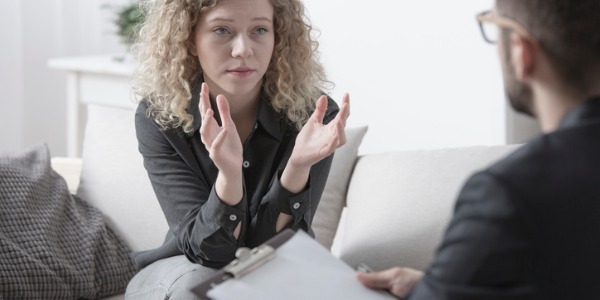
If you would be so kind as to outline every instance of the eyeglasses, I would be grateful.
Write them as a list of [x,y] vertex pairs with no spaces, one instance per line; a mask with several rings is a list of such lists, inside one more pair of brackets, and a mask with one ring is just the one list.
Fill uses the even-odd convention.
[[506,28],[510,29],[535,41],[529,32],[520,24],[514,20],[501,16],[497,14],[492,11],[484,11],[476,16],[478,22],[483,36],[484,40],[489,43],[494,44],[497,42],[500,35],[500,28]]

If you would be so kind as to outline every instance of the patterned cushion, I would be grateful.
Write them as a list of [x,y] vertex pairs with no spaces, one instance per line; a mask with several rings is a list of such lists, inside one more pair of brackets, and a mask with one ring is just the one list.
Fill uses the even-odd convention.
[[102,213],[97,209],[86,202],[70,194],[64,179],[51,169],[49,151],[45,145],[38,145],[24,152],[0,154],[0,299],[92,299],[122,293],[135,271],[126,245],[105,225]]

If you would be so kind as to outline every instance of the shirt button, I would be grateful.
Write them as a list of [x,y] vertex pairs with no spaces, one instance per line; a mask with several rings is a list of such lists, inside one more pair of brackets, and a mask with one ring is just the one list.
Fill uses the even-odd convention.
[[298,209],[300,207],[300,203],[294,203],[293,205],[293,209]]
[[237,216],[233,214],[229,216],[229,219],[232,221],[236,221],[237,220]]
[[258,128],[258,124],[256,122],[254,125],[254,129],[257,129]]
[[246,168],[248,168],[250,166],[250,162],[248,161],[244,161],[243,163],[243,167]]

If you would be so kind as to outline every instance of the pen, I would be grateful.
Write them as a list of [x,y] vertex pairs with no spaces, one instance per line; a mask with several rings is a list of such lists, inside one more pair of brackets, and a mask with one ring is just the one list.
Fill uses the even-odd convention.
[[357,267],[357,271],[365,273],[369,273],[374,272],[373,269],[369,267],[369,266],[364,263],[360,263]]

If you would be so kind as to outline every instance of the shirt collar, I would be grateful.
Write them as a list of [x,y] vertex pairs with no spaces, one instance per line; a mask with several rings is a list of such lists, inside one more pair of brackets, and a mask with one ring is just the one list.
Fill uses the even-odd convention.
[[257,114],[257,121],[259,125],[264,128],[266,132],[279,141],[281,141],[284,134],[283,130],[287,127],[282,125],[285,121],[282,114],[275,111],[270,102],[267,96],[264,92],[261,92],[259,108]]
[[590,120],[596,120],[600,119],[600,96],[595,96],[579,104],[574,108],[570,111],[567,114],[560,123],[559,128],[563,129],[569,127],[573,126],[585,121]]
[[[283,133],[284,126],[282,126],[284,121],[281,114],[276,112],[274,108],[273,108],[264,92],[261,92],[259,107],[257,113],[257,123],[270,135],[274,138],[280,141],[282,139],[284,132]],[[201,125],[202,121],[199,110],[199,101],[202,79],[200,79],[194,86],[192,90],[192,97],[188,111],[193,117],[193,125],[194,131],[198,131]]]

